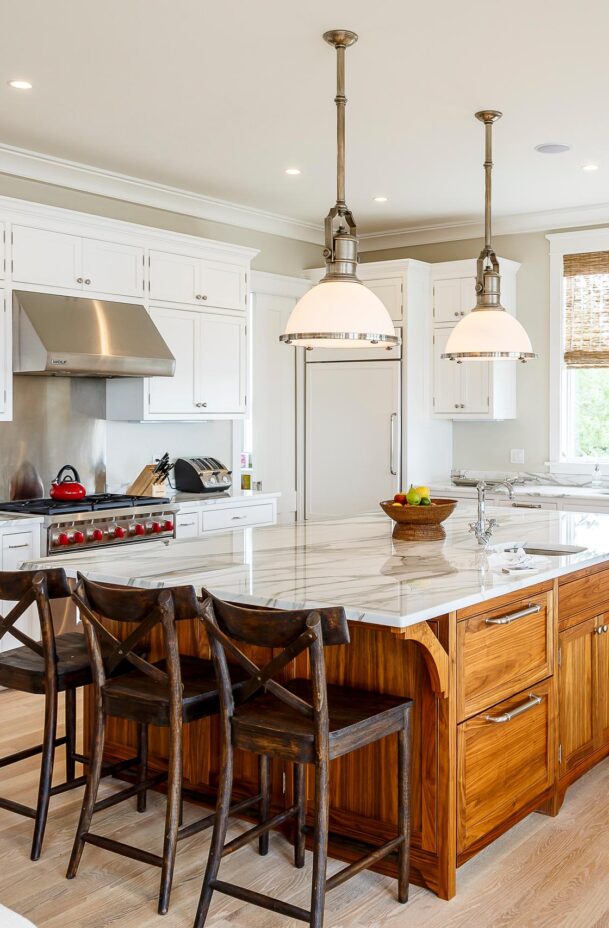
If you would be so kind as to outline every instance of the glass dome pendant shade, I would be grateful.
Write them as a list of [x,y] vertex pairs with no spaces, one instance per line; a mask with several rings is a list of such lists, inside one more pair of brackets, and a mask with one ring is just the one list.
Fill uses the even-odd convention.
[[337,94],[335,100],[337,108],[337,200],[325,219],[325,246],[323,254],[326,261],[326,273],[322,280],[302,297],[293,309],[280,340],[286,344],[308,348],[321,347],[365,347],[378,344],[391,348],[398,342],[390,315],[381,300],[358,279],[356,271],[358,261],[356,224],[345,200],[345,52],[358,38],[356,33],[346,30],[333,30],[324,34],[323,39],[337,49]]
[[501,305],[499,264],[491,243],[491,182],[492,160],[492,124],[503,115],[497,111],[488,110],[476,113],[476,118],[485,124],[485,244],[478,259],[476,285],[477,302],[473,310],[463,317],[453,330],[446,344],[445,351],[440,357],[460,362],[464,360],[518,360],[525,362],[538,356],[533,352],[530,340],[523,326]]

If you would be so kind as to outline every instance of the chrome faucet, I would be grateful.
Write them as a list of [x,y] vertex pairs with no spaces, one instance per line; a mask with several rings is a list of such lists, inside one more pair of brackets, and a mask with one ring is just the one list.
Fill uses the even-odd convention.
[[491,519],[487,520],[485,516],[485,493],[487,485],[483,480],[477,483],[478,502],[477,521],[470,523],[469,528],[474,533],[479,545],[485,546],[489,544],[493,530],[497,523],[496,519]]
[[508,480],[503,480],[501,481],[493,482],[491,489],[494,490],[498,488],[503,488],[507,490],[509,500],[513,500],[514,496],[514,483]]

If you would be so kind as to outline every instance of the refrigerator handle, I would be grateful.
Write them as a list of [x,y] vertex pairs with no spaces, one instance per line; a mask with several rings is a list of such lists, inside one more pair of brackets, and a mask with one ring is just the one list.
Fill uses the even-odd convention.
[[395,460],[395,422],[397,419],[397,413],[392,413],[390,417],[390,474],[396,477],[397,473],[394,462]]

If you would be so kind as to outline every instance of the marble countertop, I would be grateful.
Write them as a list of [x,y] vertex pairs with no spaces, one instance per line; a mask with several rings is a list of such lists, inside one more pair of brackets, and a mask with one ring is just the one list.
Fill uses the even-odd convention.
[[444,541],[419,543],[394,541],[391,535],[392,523],[380,512],[347,519],[269,526],[222,533],[207,538],[152,542],[130,548],[128,558],[110,548],[92,553],[78,552],[23,563],[25,569],[39,569],[62,565],[72,577],[78,571],[97,581],[152,588],[184,584],[209,587],[217,595],[252,604],[289,608],[343,605],[350,619],[393,627],[405,627],[581,568],[609,560],[609,514],[494,508],[487,511],[500,522],[494,533],[494,542],[583,545],[587,550],[577,554],[540,559],[537,571],[524,574],[505,574],[490,565],[488,552],[478,546],[467,526],[474,516],[474,508],[464,503],[446,523],[447,537]]
[[[529,484],[514,486],[514,498],[527,497],[588,499],[603,501],[609,506],[609,489],[589,487],[580,487],[552,484]],[[477,494],[476,486],[455,485],[449,482],[433,484],[432,493],[436,495],[444,495],[457,494],[461,497],[465,496],[475,498]],[[508,498],[505,488],[501,487],[496,490],[489,484],[486,491],[487,498],[496,497],[504,499]]]
[[0,512],[0,531],[6,527],[18,526],[22,526],[26,524],[41,524],[43,521],[43,516],[37,515],[16,513]]
[[223,495],[213,495],[202,493],[175,492],[171,497],[171,501],[180,505],[181,510],[187,508],[189,504],[197,508],[204,506],[233,504],[238,505],[248,504],[272,499],[276,499],[282,496],[280,492],[251,491],[241,491]]

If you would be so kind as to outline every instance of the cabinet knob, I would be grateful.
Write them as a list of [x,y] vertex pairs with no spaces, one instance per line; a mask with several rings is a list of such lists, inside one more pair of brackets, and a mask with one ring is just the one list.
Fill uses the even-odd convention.
[[195,405],[199,408],[206,408],[207,406],[207,402],[197,402]]
[[455,317],[459,317],[460,314],[459,311],[455,311],[454,314]]
[[91,283],[91,279],[86,277],[84,281],[85,285],[90,285]]
[[461,317],[465,316],[465,311],[461,311],[460,314]]
[[459,404],[454,404],[454,406],[457,410],[459,408]]
[[196,299],[206,301],[207,299],[207,295],[201,294],[196,294]]
[[76,282],[80,284],[84,283],[83,282],[83,277],[78,277],[77,279],[76,277]]

